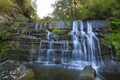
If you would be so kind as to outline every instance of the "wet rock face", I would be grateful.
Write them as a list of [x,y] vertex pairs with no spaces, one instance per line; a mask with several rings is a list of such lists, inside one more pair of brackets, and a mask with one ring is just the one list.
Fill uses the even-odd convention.
[[96,76],[96,72],[94,68],[90,65],[88,66],[86,66],[82,71],[80,74],[80,80],[94,80]]

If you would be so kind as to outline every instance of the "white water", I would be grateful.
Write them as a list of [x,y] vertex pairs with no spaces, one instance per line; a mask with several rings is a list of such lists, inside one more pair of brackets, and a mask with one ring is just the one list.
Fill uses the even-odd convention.
[[40,28],[38,29],[42,30],[42,23],[40,23]]
[[73,28],[71,32],[71,34],[73,38],[73,50],[72,54],[73,58],[72,64],[76,65],[73,63],[77,62],[77,65],[81,65],[81,67],[83,67],[87,65],[91,65],[96,66],[102,65],[103,63],[101,56],[100,44],[99,40],[96,36],[92,30],[92,25],[90,21],[87,21],[87,31],[84,31],[83,24],[82,20],[81,22],[80,20],[80,25],[78,25],[78,21],[74,21],[73,24]]
[[42,23],[36,23],[35,26],[35,30],[42,30]]
[[[66,63],[71,67],[75,67],[82,68],[86,66],[87,65],[91,65],[96,68],[103,64],[103,62],[101,56],[100,44],[99,40],[95,34],[92,30],[92,23],[89,21],[86,22],[86,25],[83,24],[83,21],[73,21],[73,24],[71,33],[72,37],[73,49],[71,50],[69,50],[69,41],[54,41],[51,37],[51,35],[55,35],[53,33],[47,30],[46,33],[47,31],[47,40],[46,42],[48,43],[42,42],[41,41],[40,46],[44,46],[44,44],[48,44],[47,45],[45,49],[40,47],[39,56],[37,62],[41,61],[46,64],[56,64],[56,61],[60,61],[58,62],[62,64],[66,64]],[[56,43],[58,45],[62,45],[57,48],[55,47]],[[86,26],[86,31],[85,29]]]
[[39,26],[37,22],[35,25],[35,30],[38,30],[38,26]]
[[16,34],[20,34],[20,29],[17,29],[17,30]]

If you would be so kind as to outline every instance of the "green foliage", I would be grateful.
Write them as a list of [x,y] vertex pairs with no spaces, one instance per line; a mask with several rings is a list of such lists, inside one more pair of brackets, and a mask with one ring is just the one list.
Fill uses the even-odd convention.
[[64,23],[69,27],[72,25],[71,22],[72,21],[65,21]]
[[[84,6],[83,11],[85,9],[84,8],[87,9],[85,11],[85,13],[84,11],[83,13],[84,16],[84,12],[86,15],[85,18],[88,19],[107,19],[112,16],[112,12],[114,11],[114,7],[115,9],[117,4],[118,5],[116,1],[117,0],[88,0],[88,2],[84,5],[85,7]],[[81,11],[82,13],[82,10]]]
[[10,35],[10,33],[6,31],[1,31],[0,34],[0,38],[1,36],[2,40],[6,40]]
[[75,19],[77,17],[76,12],[77,14],[76,7],[76,2],[73,1],[79,1],[77,0],[58,0],[58,2],[57,0],[55,4],[53,4],[54,9],[55,8],[53,12],[53,15],[56,20],[68,20]]
[[113,29],[117,29],[118,30],[119,29],[120,31],[120,19],[118,18],[113,17],[113,18],[110,19],[110,24],[112,28]]
[[[36,0],[0,0],[0,16],[4,16],[5,20],[5,21],[0,23],[0,58],[6,55],[7,56],[9,50],[13,50],[15,51],[17,47],[16,46],[17,41],[16,43],[17,36],[16,38],[13,34],[14,30],[16,30],[20,27],[22,27],[28,22],[34,22],[39,21],[39,19],[36,12],[36,3],[35,5]],[[26,31],[26,29],[23,29],[22,33],[25,33]]]
[[16,50],[17,46],[16,48],[15,44],[16,46],[15,41],[13,44],[14,39],[16,39],[14,35],[12,35],[12,32],[22,25],[27,23],[28,19],[21,15],[18,15],[18,16],[14,18],[10,18],[8,21],[0,23],[0,57],[5,56],[6,55],[7,57],[7,51],[12,50]]
[[27,29],[23,29],[21,33],[25,34],[26,33],[29,31]]
[[37,14],[36,9],[36,3],[35,5],[36,0],[0,0],[0,14],[5,15],[7,15],[11,17],[12,16],[13,17],[17,17],[17,15],[21,14],[22,15],[29,19],[30,22],[35,22],[40,20]]
[[118,18],[113,17],[110,19],[111,33],[107,38],[106,36],[106,41],[108,41],[112,43],[114,45],[115,49],[116,52],[119,57],[120,55],[120,19]]
[[10,36],[10,32],[8,32],[8,28],[6,27],[4,23],[1,23],[0,26],[0,36],[1,40],[5,40]]
[[111,29],[111,34],[107,37],[106,38],[104,41],[107,42],[107,41],[112,43],[115,47],[117,54],[120,55],[120,0],[57,0],[55,4],[53,4],[54,9],[53,14],[54,19],[59,20],[78,20],[83,19],[81,20],[94,19],[99,19],[97,20],[105,19],[109,20]]
[[71,36],[71,32],[67,32],[69,33],[66,35]]
[[107,39],[108,41],[112,42],[113,46],[114,45],[117,55],[120,56],[120,32],[116,33],[114,35],[114,33],[108,36]]
[[54,29],[51,31],[55,34],[60,34],[61,32],[61,30],[59,29]]
[[28,18],[27,18],[24,16],[20,14],[18,15],[14,18],[10,19],[10,21],[15,22],[24,23],[25,24],[28,20],[29,22]]
[[24,0],[24,5],[26,6],[23,7],[24,11],[24,15],[28,18],[29,18],[30,22],[35,22],[40,20],[36,12],[36,0]]
[[88,19],[108,19],[112,17],[112,16],[116,16],[120,18],[120,14],[119,16],[120,10],[120,6],[117,0],[59,0],[54,4],[53,5],[54,8],[53,15],[56,19],[57,21],[57,19],[59,20],[63,19],[61,20],[73,20]]
[[17,5],[13,3],[12,0],[0,0],[0,9],[2,13],[5,12],[3,13],[9,14],[16,6]]

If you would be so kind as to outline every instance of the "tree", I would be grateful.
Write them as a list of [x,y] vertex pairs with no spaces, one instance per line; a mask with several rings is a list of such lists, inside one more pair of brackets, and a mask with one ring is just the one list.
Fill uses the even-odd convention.
[[13,0],[15,4],[16,3],[19,7],[19,12],[29,19],[31,21],[29,22],[34,22],[38,20],[39,20],[39,18],[36,12],[36,0]]
[[54,4],[53,5],[54,9],[53,14],[54,18],[58,19],[59,20],[60,19],[65,20],[78,19],[78,5],[77,7],[78,4],[76,3],[79,3],[79,0],[59,0]]
[[16,10],[17,5],[15,4],[10,0],[0,0],[0,11],[1,9],[0,14],[4,16],[6,14],[9,16],[14,16],[13,12],[17,11]]
[[[16,50],[17,47],[15,45],[17,37],[16,37],[12,34],[14,30],[17,30],[17,28],[24,24],[26,24],[28,22],[36,21],[38,18],[36,12],[35,0],[0,0],[0,16],[4,16],[4,18],[8,18],[6,20],[0,23],[0,58],[4,58],[5,54],[6,55],[9,50]],[[10,56],[5,56],[8,57]]]
[[119,42],[120,38],[120,31],[119,33],[120,29],[120,7],[119,3],[120,5],[120,0],[57,0],[55,4],[53,4],[54,9],[53,13],[54,19],[59,20],[84,20],[95,19],[102,20],[100,19],[105,19],[109,20],[110,25],[112,34],[110,35],[107,37],[105,38],[108,38],[104,40],[111,42],[115,47],[117,54],[119,54],[120,56],[120,43],[119,45],[120,41]]
[[108,19],[113,16],[115,15],[116,17],[117,15],[120,16],[118,14],[120,11],[118,11],[118,8],[120,8],[119,3],[118,4],[117,0],[59,0],[54,4],[53,5],[54,9],[53,14],[54,17],[58,19],[67,20],[71,20],[86,19]]
[[19,15],[20,14],[24,16],[29,19],[30,22],[39,20],[39,18],[36,12],[36,0],[0,0],[0,7],[1,13],[0,14],[5,15],[7,15],[11,17],[15,17]]

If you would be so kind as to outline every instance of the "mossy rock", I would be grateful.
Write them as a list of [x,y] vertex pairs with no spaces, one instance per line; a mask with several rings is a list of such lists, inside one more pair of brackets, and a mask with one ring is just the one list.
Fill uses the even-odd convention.
[[83,70],[80,75],[80,79],[83,80],[94,80],[96,76],[96,72],[94,68],[93,67],[89,65],[90,66],[86,66]]

